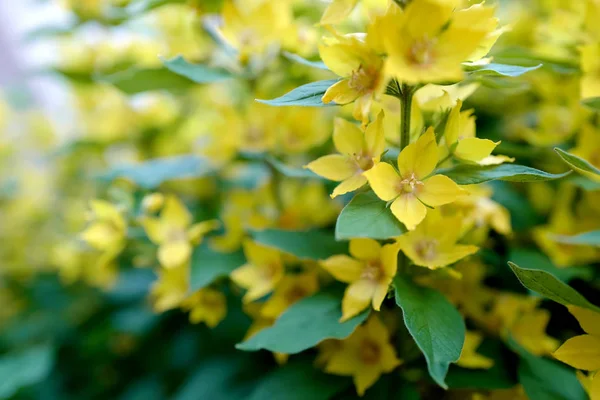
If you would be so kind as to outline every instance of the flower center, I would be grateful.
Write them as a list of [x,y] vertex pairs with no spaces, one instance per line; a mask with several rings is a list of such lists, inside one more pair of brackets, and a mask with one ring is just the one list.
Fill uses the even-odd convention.
[[425,68],[430,66],[433,64],[435,56],[434,48],[438,39],[425,37],[414,42],[410,49],[409,48],[408,58],[411,64]]
[[359,353],[359,357],[361,361],[365,364],[370,365],[374,365],[379,363],[381,352],[379,345],[373,341],[368,339],[364,339],[361,343]]
[[378,281],[382,274],[382,270],[381,265],[379,261],[368,261],[365,266],[361,274],[360,278],[372,281]]
[[187,240],[187,235],[185,231],[181,229],[170,229],[167,234],[166,237],[168,242],[182,241]]
[[308,293],[308,291],[304,288],[299,286],[295,286],[289,289],[285,294],[285,297],[288,302],[288,303],[292,304],[301,299],[305,297]]
[[413,173],[407,178],[405,178],[400,181],[398,186],[398,191],[404,193],[414,193],[414,192],[419,190],[419,187],[424,186],[423,182],[419,181],[414,173]]
[[430,261],[436,258],[438,244],[437,240],[421,240],[415,244],[415,250],[418,255],[422,260],[426,261]]
[[366,68],[360,65],[358,69],[353,71],[349,79],[348,86],[361,94],[365,94],[372,91],[376,88],[379,77],[378,71],[372,68]]
[[374,163],[372,157],[368,154],[366,154],[363,150],[363,152],[356,154],[353,155],[353,157],[354,161],[360,170],[365,171],[369,170],[370,169],[374,166]]

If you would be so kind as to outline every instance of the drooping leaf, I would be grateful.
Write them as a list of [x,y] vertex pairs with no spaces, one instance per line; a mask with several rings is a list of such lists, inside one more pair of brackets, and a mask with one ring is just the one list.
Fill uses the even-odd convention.
[[517,265],[530,265],[549,273],[555,276],[562,281],[567,282],[575,278],[587,279],[591,279],[595,272],[588,266],[571,266],[567,268],[560,268],[554,265],[550,259],[546,255],[535,249],[515,248],[510,251],[508,258]]
[[277,171],[285,176],[292,178],[296,178],[303,179],[301,178],[318,179],[323,179],[323,178],[309,170],[304,168],[290,166],[283,163],[279,160],[271,156],[266,156],[265,160],[274,167]]
[[590,231],[592,232],[587,232],[576,235],[571,236],[563,235],[553,235],[552,238],[554,241],[565,244],[576,245],[584,245],[589,246],[600,247],[600,231]]
[[583,175],[576,174],[578,175],[571,175],[568,179],[568,181],[586,191],[595,191],[600,190],[600,181],[596,181],[589,178]]
[[465,185],[482,183],[494,180],[498,180],[514,182],[534,182],[554,180],[559,179],[568,175],[571,171],[560,174],[552,174],[526,166],[510,164],[504,164],[493,166],[481,166],[467,165],[463,164],[458,166],[438,171],[439,173],[447,176],[460,185]]
[[329,71],[329,68],[321,61],[311,61],[304,58],[296,54],[284,51],[282,54],[288,59],[299,64],[323,70],[325,70]]
[[501,64],[495,63],[491,63],[486,65],[480,66],[467,66],[467,70],[470,76],[492,76],[513,77],[517,77],[522,75],[528,72],[536,70],[542,67],[542,63],[538,65],[529,67],[524,66]]
[[342,291],[338,290],[327,290],[301,300],[290,307],[277,319],[273,325],[260,331],[244,342],[238,344],[235,348],[248,351],[256,351],[261,349],[288,354],[294,354],[310,348],[327,339],[343,339],[349,336],[359,324],[363,322],[369,314],[368,310],[347,321],[340,324]]
[[245,260],[244,254],[240,251],[232,253],[220,253],[212,250],[207,243],[203,244],[195,248],[191,258],[190,281],[190,291],[194,292],[207,286],[220,277],[228,276],[233,270],[244,264]]
[[600,170],[587,161],[577,156],[567,152],[559,148],[554,149],[561,158],[566,163],[573,169],[579,172],[589,173],[600,176]]
[[116,87],[125,93],[131,95],[144,92],[151,91],[165,90],[170,91],[178,91],[187,89],[194,85],[194,82],[187,78],[173,72],[166,68],[142,69],[133,68],[128,70],[122,71],[111,75],[94,77],[97,81],[109,83]]
[[429,374],[437,384],[446,389],[445,379],[450,363],[456,362],[460,357],[465,338],[466,330],[464,320],[456,308],[439,292],[429,288],[421,287],[399,274],[394,280],[396,302],[402,309],[406,327],[425,356],[427,362]]
[[379,199],[372,191],[367,193],[359,193],[343,208],[337,220],[335,234],[337,240],[345,240],[353,238],[370,238],[383,240],[399,236],[406,232],[405,228],[394,216],[384,202]]
[[255,241],[264,245],[275,248],[303,259],[321,260],[337,254],[345,254],[348,250],[348,244],[343,242],[337,242],[331,234],[321,231],[316,230],[308,231],[289,231],[273,229],[253,232],[252,236]]
[[258,102],[273,106],[296,106],[317,107],[332,106],[337,105],[332,103],[326,104],[321,100],[327,89],[339,80],[336,79],[313,82],[296,88],[282,96],[271,100],[265,100],[257,99]]
[[101,180],[111,181],[117,178],[125,178],[131,180],[142,188],[149,189],[155,188],[165,181],[176,179],[191,178],[206,176],[214,171],[213,167],[208,162],[208,161],[197,156],[189,155],[172,157],[158,158],[138,164],[119,166],[100,176]]
[[280,399],[293,400],[303,400],[307,399],[316,400],[327,400],[340,391],[351,385],[350,380],[326,374],[315,368],[310,359],[303,359],[299,360],[293,360],[281,368],[277,368],[270,373],[260,382],[248,398],[248,400]]
[[181,55],[169,60],[163,60],[163,63],[166,68],[175,74],[180,75],[196,83],[201,83],[199,84],[218,82],[230,79],[234,76],[232,73],[224,69],[211,67],[205,65],[188,63]]
[[32,385],[42,381],[48,376],[54,362],[54,353],[52,348],[48,345],[40,345],[21,352],[8,353],[0,357],[0,399],[6,399],[11,398],[20,388]]
[[541,295],[542,296],[566,306],[573,305],[594,310],[600,312],[600,308],[592,304],[574,289],[564,283],[548,272],[536,269],[528,269],[522,268],[510,261],[508,264],[519,280],[526,288]]

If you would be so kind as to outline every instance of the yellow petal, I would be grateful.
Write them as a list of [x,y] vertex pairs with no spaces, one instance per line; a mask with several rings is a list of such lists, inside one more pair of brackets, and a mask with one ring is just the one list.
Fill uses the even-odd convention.
[[122,214],[119,211],[116,206],[109,202],[101,200],[94,200],[90,202],[90,206],[96,218],[102,220],[108,221],[115,225],[119,229],[123,230],[126,228],[126,224]]
[[396,242],[391,244],[387,244],[382,247],[380,256],[381,260],[382,268],[386,277],[393,277],[396,275],[397,267],[397,258],[400,247]]
[[161,221],[155,218],[147,217],[143,217],[140,222],[147,234],[150,239],[153,243],[158,244],[162,243],[165,239],[166,230],[165,230]]
[[480,249],[476,246],[472,245],[455,245],[448,249],[444,249],[439,252],[436,257],[431,260],[420,263],[414,262],[418,265],[424,266],[433,269],[453,264],[462,259],[468,256],[476,253]]
[[593,378],[590,388],[590,400],[600,400],[600,372],[596,372],[596,373]]
[[98,222],[91,225],[83,232],[81,234],[82,239],[86,242],[92,247],[99,250],[104,250],[114,244],[119,239],[119,235],[115,230],[109,223]]
[[344,79],[329,87],[322,98],[322,102],[326,104],[333,102],[340,105],[344,105],[352,102],[358,98],[360,93],[356,89],[349,87],[349,79]]
[[174,268],[180,266],[189,260],[192,252],[192,248],[190,244],[187,240],[180,240],[176,241],[169,241],[160,245],[158,252],[158,259],[161,265],[166,268]]
[[404,194],[394,201],[391,206],[391,211],[401,223],[403,223],[408,230],[414,230],[419,223],[424,219],[427,213],[427,208],[412,194]]
[[277,250],[261,245],[250,240],[245,240],[243,244],[244,253],[249,263],[259,267],[277,266],[282,268],[283,263],[282,262],[281,253]]
[[367,179],[372,189],[379,198],[385,201],[389,201],[394,199],[402,193],[399,189],[401,178],[391,165],[386,163],[378,163],[363,174]]
[[321,266],[331,274],[336,279],[341,282],[350,283],[358,280],[364,269],[364,265],[363,263],[345,255],[335,255],[321,262]]
[[376,240],[365,238],[359,238],[350,240],[349,249],[350,254],[356,259],[365,261],[378,260],[380,256],[381,246]]
[[207,233],[217,229],[220,227],[220,222],[217,220],[208,220],[210,221],[205,221],[195,224],[187,230],[187,234],[188,238],[191,242],[198,243]]
[[416,142],[409,145],[398,155],[398,167],[400,174],[403,178],[409,178],[414,174],[417,179],[422,179],[428,176],[435,168],[439,158],[436,140],[434,131],[431,126]]
[[370,366],[363,366],[354,374],[353,379],[357,392],[358,396],[363,396],[366,390],[374,384],[378,379],[381,375],[381,371],[377,368],[375,368],[369,365]]
[[600,336],[600,313],[587,309],[575,306],[569,306],[568,308],[570,313],[577,319],[581,327],[586,333],[597,336]]
[[323,43],[319,45],[319,51],[320,57],[327,67],[337,75],[343,78],[350,77],[353,71],[358,69],[361,63],[361,59],[356,52],[353,52],[348,44],[344,43],[334,42],[335,43],[327,44]]
[[384,111],[382,110],[378,115],[376,120],[370,124],[368,126],[365,132],[365,137],[367,150],[369,154],[373,157],[378,157],[382,154],[385,149],[384,119]]
[[334,0],[327,8],[323,14],[321,18],[320,23],[324,25],[331,24],[337,24],[341,22],[350,15],[359,0]]
[[468,161],[477,162],[489,156],[491,153],[500,142],[494,142],[488,139],[470,138],[466,138],[459,141],[454,153],[456,157]]
[[364,186],[367,182],[367,178],[360,174],[355,174],[355,175],[343,181],[336,187],[331,195],[332,198],[354,191]]
[[355,370],[356,356],[352,353],[354,352],[346,351],[340,349],[331,355],[325,367],[325,371],[330,374],[345,376],[352,376]]
[[454,202],[460,195],[464,194],[464,192],[456,183],[446,176],[442,175],[436,175],[424,181],[424,185],[418,193],[419,199],[429,206],[435,207]]
[[480,160],[476,163],[483,166],[492,165],[497,165],[502,164],[506,162],[514,162],[515,158],[510,157],[503,155],[490,155],[481,160]]
[[191,224],[192,220],[191,215],[187,209],[183,204],[177,197],[173,196],[168,196],[166,200],[164,209],[163,209],[160,217],[163,223],[181,228],[187,228]]
[[342,302],[342,315],[341,322],[345,321],[355,316],[368,307],[370,303],[376,288],[376,283],[370,280],[366,280],[362,279],[354,282],[349,285],[346,290]]
[[457,142],[458,140],[460,129],[460,110],[462,106],[462,102],[459,98],[455,107],[454,106],[449,115],[447,120],[444,134],[445,136],[447,146],[450,146]]
[[389,287],[389,281],[380,282],[376,285],[372,300],[372,306],[374,310],[379,311],[382,304],[387,294]]
[[589,335],[580,335],[567,340],[564,344],[553,353],[554,357],[563,362],[577,369],[592,371],[600,370],[600,337]]
[[355,155],[360,154],[365,146],[365,141],[364,134],[356,124],[341,118],[336,118],[334,126],[333,140],[335,147],[339,153],[347,155]]
[[316,174],[333,181],[343,181],[353,176],[358,170],[358,165],[346,156],[337,154],[324,156],[308,164],[305,168],[307,168]]

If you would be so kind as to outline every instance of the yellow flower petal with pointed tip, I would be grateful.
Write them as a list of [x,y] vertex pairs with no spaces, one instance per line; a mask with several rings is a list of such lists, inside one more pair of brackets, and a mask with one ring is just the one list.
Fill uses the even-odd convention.
[[491,155],[477,162],[477,164],[484,166],[491,165],[497,165],[502,164],[506,162],[514,162],[515,158],[510,157],[503,155]]
[[336,279],[341,282],[348,283],[353,282],[359,279],[363,270],[363,263],[345,255],[335,255],[321,262],[321,266],[331,274]]
[[158,252],[158,260],[162,266],[168,269],[174,268],[180,266],[189,260],[192,252],[192,248],[190,244],[187,240],[179,240],[175,241],[168,241],[160,245]]
[[98,222],[91,225],[81,233],[81,238],[91,246],[98,250],[105,250],[120,240],[118,233],[110,224],[102,222]]
[[324,13],[321,18],[320,22],[322,25],[333,24],[337,24],[341,22],[350,15],[353,10],[358,2],[358,0],[334,0],[326,9]]
[[416,142],[408,145],[398,156],[398,167],[400,174],[403,178],[410,178],[413,174],[418,179],[422,179],[428,176],[435,168],[439,157],[434,131],[431,126]]
[[[385,141],[384,122],[385,114],[382,109],[377,116],[376,120],[372,123],[368,125],[365,132],[366,148],[370,154],[375,155],[380,155],[385,149]],[[379,161],[379,157],[377,157],[377,161]]]
[[126,226],[125,220],[122,215],[116,207],[111,203],[106,201],[100,200],[94,200],[90,202],[90,207],[94,214],[96,219],[108,221],[115,225],[119,230],[124,230]]
[[397,198],[392,204],[390,208],[395,217],[402,223],[403,223],[408,230],[413,230],[425,217],[427,213],[427,209],[412,192],[407,194],[404,194]]
[[381,251],[381,246],[376,240],[365,238],[361,238],[359,239],[354,239],[350,241],[349,250],[350,254],[356,259],[363,261],[376,260],[378,259]]
[[[336,118],[334,127],[333,140],[336,149],[340,154],[351,155],[360,154],[365,146],[365,136],[357,125],[341,118]],[[383,150],[382,150],[376,154],[380,154]]]
[[152,242],[156,244],[161,244],[165,239],[166,233],[160,220],[150,217],[143,217],[140,222],[146,232],[146,233]]
[[358,171],[358,167],[351,159],[346,156],[338,154],[334,154],[321,157],[305,166],[305,167],[318,175],[333,181],[343,181],[355,175]]
[[389,282],[384,283],[380,281],[376,286],[372,296],[372,300],[371,302],[372,308],[376,311],[380,311],[381,304],[382,304],[388,292],[389,286]]
[[360,174],[357,174],[341,182],[334,190],[331,195],[331,199],[336,197],[356,190],[364,186],[367,182],[367,178]]
[[401,178],[390,164],[382,162],[377,164],[368,171],[364,172],[363,176],[366,176],[371,187],[377,196],[384,201],[390,201],[401,195],[401,190],[399,189]]
[[478,162],[487,157],[488,157],[500,142],[494,142],[488,139],[470,138],[466,138],[458,141],[458,144],[454,152],[455,156],[461,159],[474,162]]
[[581,307],[573,306],[568,307],[570,313],[575,317],[584,331],[589,334],[600,337],[600,313],[587,309]]
[[553,353],[554,357],[563,362],[577,369],[589,371],[595,371],[600,370],[600,337],[589,335],[581,335],[572,338],[567,341]]
[[466,332],[465,340],[460,358],[457,363],[460,367],[472,369],[490,369],[494,364],[494,360],[477,353],[477,349],[483,341],[483,335],[477,332],[471,331]]
[[358,69],[361,63],[360,55],[355,52],[349,44],[341,43],[335,39],[331,44],[326,42],[319,45],[319,51],[320,57],[327,67],[337,75],[344,78],[349,77],[352,73],[352,71]]
[[219,228],[221,223],[217,220],[210,220],[208,221],[204,221],[193,225],[188,229],[187,234],[189,240],[195,244],[199,244],[203,237],[208,233]]
[[424,181],[424,185],[418,193],[418,197],[421,201],[429,206],[436,207],[454,202],[457,198],[465,193],[465,191],[459,187],[456,183],[446,176],[442,175],[436,175]]
[[339,322],[343,322],[357,315],[368,307],[370,304],[377,287],[377,283],[369,280],[360,279],[360,280],[354,282],[349,285],[346,290],[342,302],[342,316]]
[[336,104],[344,105],[350,103],[354,101],[359,97],[359,93],[351,87],[348,79],[343,79],[328,88],[322,98],[322,102],[326,104],[333,102]]
[[165,206],[161,213],[161,220],[170,225],[180,228],[186,228],[190,225],[192,221],[192,217],[188,210],[178,198],[174,196],[168,196],[165,202]]

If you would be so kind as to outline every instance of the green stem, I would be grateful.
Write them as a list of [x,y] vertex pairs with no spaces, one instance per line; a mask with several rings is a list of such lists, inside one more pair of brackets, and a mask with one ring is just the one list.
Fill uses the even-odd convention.
[[412,103],[414,92],[413,88],[406,84],[402,84],[401,92],[400,96],[401,110],[400,137],[400,152],[409,144],[410,140],[411,123]]

